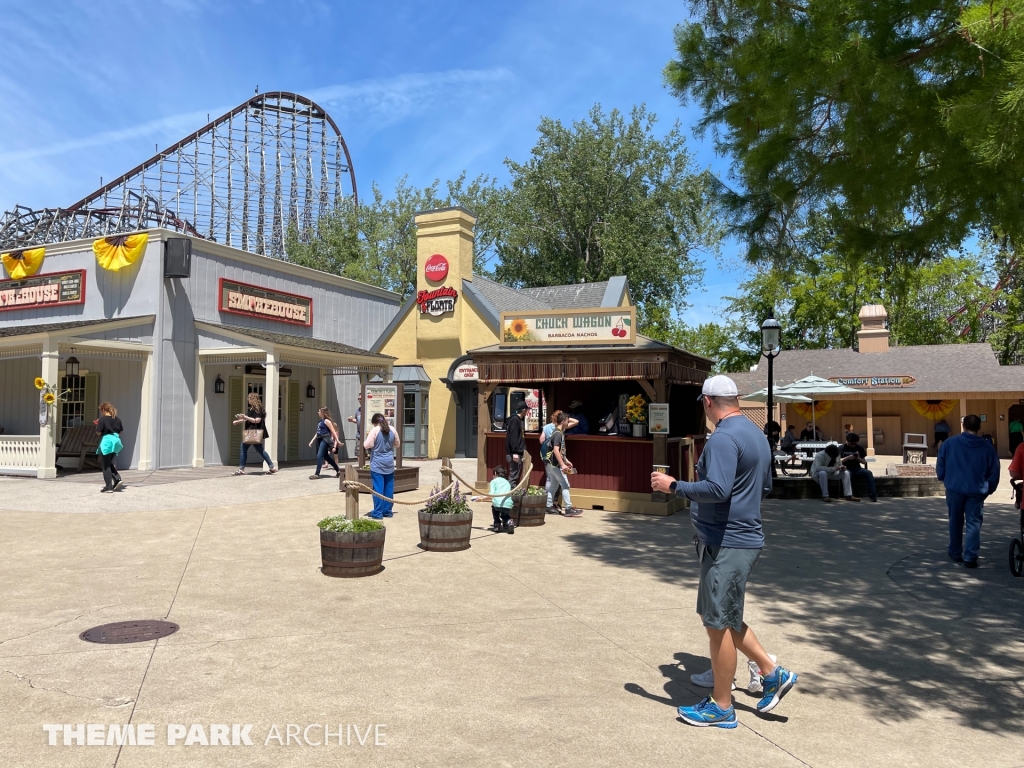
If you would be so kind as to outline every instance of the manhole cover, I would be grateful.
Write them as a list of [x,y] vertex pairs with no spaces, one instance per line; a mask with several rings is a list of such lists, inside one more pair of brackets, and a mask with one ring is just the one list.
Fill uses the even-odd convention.
[[142,620],[113,623],[94,627],[81,633],[80,638],[86,641],[104,644],[120,644],[142,642],[153,640],[168,636],[178,631],[179,625],[170,622],[154,620]]

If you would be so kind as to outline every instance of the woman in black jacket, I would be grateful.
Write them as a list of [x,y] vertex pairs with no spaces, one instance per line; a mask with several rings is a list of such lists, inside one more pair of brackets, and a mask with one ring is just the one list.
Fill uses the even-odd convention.
[[253,444],[241,442],[239,469],[233,474],[238,475],[244,474],[246,464],[248,448],[252,445],[261,456],[269,469],[269,474],[274,474],[277,470],[264,447],[264,442],[268,434],[266,423],[266,412],[258,394],[253,392],[248,395],[248,406],[246,414],[236,414],[235,424],[244,423],[244,430],[256,429],[262,431],[262,438],[259,443]]
[[100,416],[96,423],[96,431],[100,438],[99,452],[105,484],[101,492],[119,491],[123,488],[124,484],[116,466],[116,460],[120,448],[110,450],[104,453],[104,443],[111,443],[110,439],[105,442],[104,438],[109,435],[117,436],[116,445],[120,445],[120,435],[123,431],[123,424],[117,414],[116,408],[110,402],[104,402],[99,405]]

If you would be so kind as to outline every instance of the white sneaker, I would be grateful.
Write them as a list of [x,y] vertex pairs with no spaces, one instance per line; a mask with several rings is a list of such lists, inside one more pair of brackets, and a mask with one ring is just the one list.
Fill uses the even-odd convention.
[[[762,690],[763,679],[761,672],[756,663],[748,660],[747,664],[750,680],[747,687],[747,691],[751,693],[756,693]],[[773,663],[777,663],[777,657],[769,653],[769,657]]]
[[[714,688],[714,681],[713,670],[710,669],[703,673],[694,674],[690,677],[691,683],[699,687],[706,688]],[[730,690],[736,690],[735,682],[734,681]]]

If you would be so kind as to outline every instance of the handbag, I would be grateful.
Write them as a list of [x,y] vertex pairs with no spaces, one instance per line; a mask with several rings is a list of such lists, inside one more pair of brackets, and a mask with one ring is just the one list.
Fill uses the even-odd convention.
[[243,443],[248,445],[259,444],[263,442],[263,432],[262,427],[258,429],[245,429],[243,432]]

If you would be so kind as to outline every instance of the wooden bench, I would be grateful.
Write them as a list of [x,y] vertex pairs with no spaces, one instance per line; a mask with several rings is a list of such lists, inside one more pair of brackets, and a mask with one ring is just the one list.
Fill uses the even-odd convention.
[[56,449],[56,458],[78,458],[78,466],[76,471],[81,472],[87,459],[90,459],[99,465],[96,453],[100,438],[96,432],[94,424],[85,424],[70,429],[64,435]]

